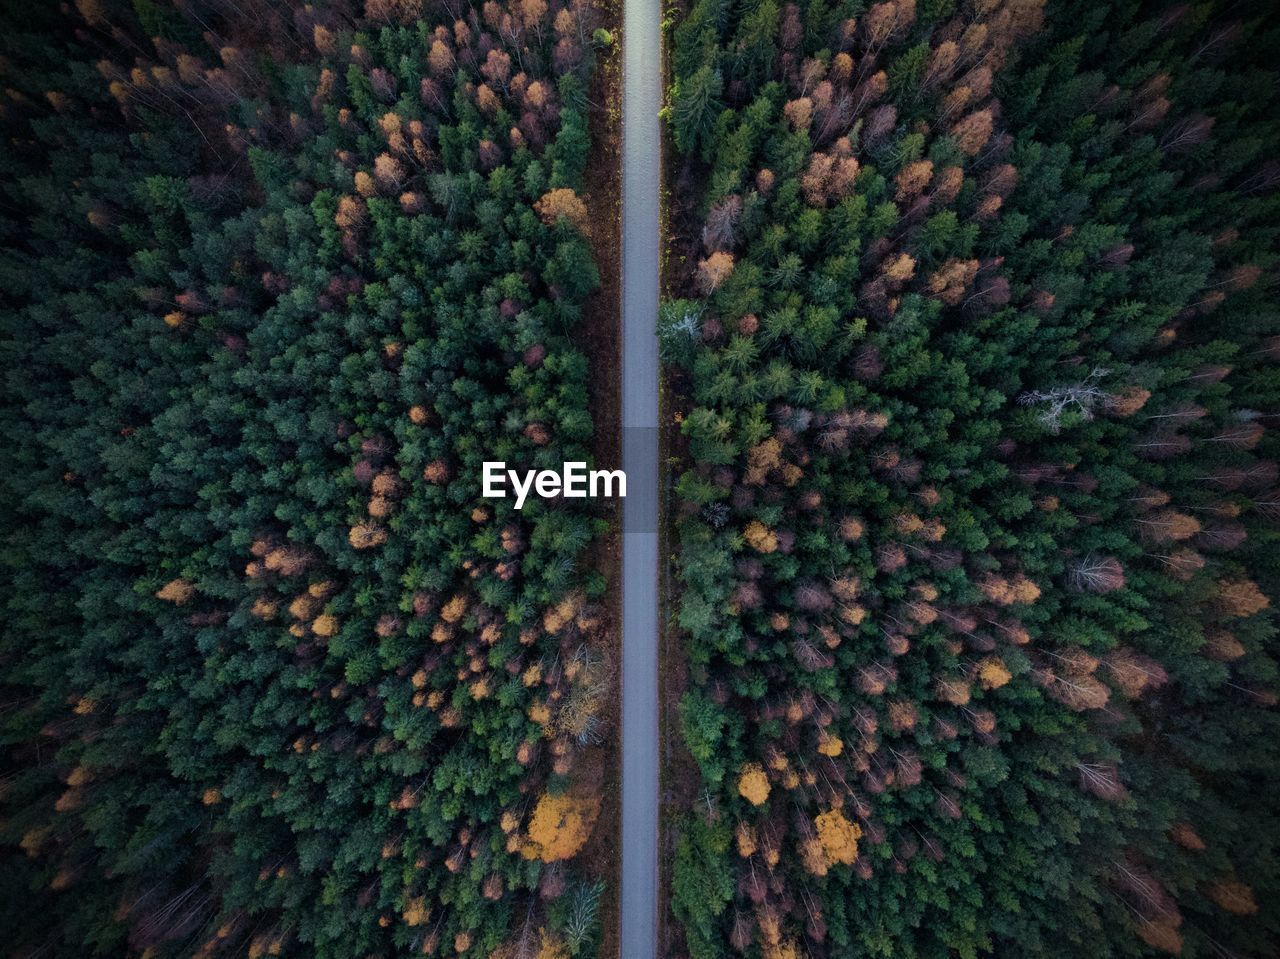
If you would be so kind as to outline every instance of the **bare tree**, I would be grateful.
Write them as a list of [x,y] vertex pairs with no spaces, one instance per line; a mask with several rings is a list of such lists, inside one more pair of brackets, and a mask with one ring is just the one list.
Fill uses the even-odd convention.
[[1072,588],[1081,592],[1105,593],[1123,586],[1125,582],[1123,568],[1117,559],[1091,553],[1069,567],[1069,575]]
[[1095,409],[1105,406],[1108,396],[1099,386],[1099,382],[1109,374],[1110,370],[1096,366],[1081,383],[1056,387],[1046,391],[1035,390],[1022,392],[1018,397],[1019,404],[1028,407],[1044,405],[1037,413],[1037,418],[1047,431],[1055,435],[1061,431],[1063,417],[1071,410],[1077,410],[1085,421],[1093,420]]

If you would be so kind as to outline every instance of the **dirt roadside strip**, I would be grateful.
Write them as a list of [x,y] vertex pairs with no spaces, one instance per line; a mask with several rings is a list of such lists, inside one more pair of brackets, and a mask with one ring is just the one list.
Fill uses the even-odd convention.
[[660,34],[662,13],[660,0],[625,0],[623,21],[622,390],[622,457],[629,490],[623,506],[622,693],[622,866],[619,952],[621,959],[655,959],[657,934],[659,761],[658,692],[658,417],[659,369],[656,330],[659,289],[659,222],[661,141],[658,115],[661,92]]

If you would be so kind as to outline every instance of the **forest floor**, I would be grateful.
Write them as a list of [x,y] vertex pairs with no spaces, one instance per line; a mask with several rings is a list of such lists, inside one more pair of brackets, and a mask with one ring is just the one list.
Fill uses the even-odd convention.
[[[661,739],[660,900],[664,905],[671,901],[672,865],[675,859],[679,827],[702,783],[700,772],[682,738],[679,705],[688,685],[688,668],[676,615],[680,587],[676,562],[678,505],[674,492],[675,481],[687,458],[687,445],[679,424],[687,410],[687,385],[679,372],[667,367],[662,371],[659,443],[661,462],[660,576],[662,613],[659,652],[662,681],[659,706]],[[698,210],[689,208],[684,198],[701,195],[692,182],[693,175],[687,162],[674,171],[669,164],[663,169],[661,226],[663,239],[661,289],[664,300],[687,294],[692,269],[701,252],[697,241],[702,225]],[[659,957],[682,955],[685,940],[681,925],[668,908],[661,909],[659,928]],[[686,4],[680,0],[668,0],[667,20],[678,20],[684,16]],[[663,128],[663,156],[675,157],[668,128]],[[664,79],[667,73],[664,49]]]
[[[575,345],[588,357],[590,406],[594,423],[592,454],[597,468],[618,468],[621,462],[620,409],[621,321],[620,263],[621,259],[621,55],[618,43],[599,53],[590,91],[590,135],[593,146],[586,171],[583,198],[590,213],[593,250],[602,285],[584,304],[584,321],[575,333]],[[600,748],[588,751],[597,767],[586,771],[583,780],[598,783],[602,811],[581,860],[589,873],[606,883],[599,907],[601,930],[598,957],[605,959],[620,956],[619,929],[621,846],[620,696],[615,693],[621,681],[621,509],[616,500],[605,500],[611,530],[594,548],[587,565],[604,573],[606,582],[604,626],[598,637],[596,652],[610,665],[611,693],[604,704],[601,717],[608,736]],[[602,26],[616,35],[620,27],[620,0],[595,0]]]
[[[688,409],[686,376],[673,368],[663,368],[661,381],[660,436],[662,483],[660,535],[662,624],[660,643],[661,698],[659,703],[662,746],[661,763],[661,844],[660,903],[670,904],[672,873],[680,827],[703,783],[697,764],[685,746],[681,730],[679,704],[690,683],[681,632],[676,619],[680,589],[676,558],[679,503],[674,493],[675,482],[687,462],[687,444],[679,425]],[[662,257],[661,290],[664,300],[690,295],[692,270],[702,254],[699,239],[703,227],[700,211],[687,203],[687,198],[701,195],[696,173],[687,159],[681,163],[664,165],[662,191]],[[680,922],[665,907],[660,914],[658,956],[678,956],[684,952],[684,934]],[[678,23],[688,10],[686,0],[667,0],[666,20]],[[676,158],[668,127],[663,128],[663,156]],[[664,82],[668,73],[664,49]]]

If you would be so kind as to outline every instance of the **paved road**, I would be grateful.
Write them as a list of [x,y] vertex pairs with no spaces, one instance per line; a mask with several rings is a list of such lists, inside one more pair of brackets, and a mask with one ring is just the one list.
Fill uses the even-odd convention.
[[656,959],[659,762],[658,757],[658,429],[658,357],[655,331],[659,297],[660,53],[661,0],[624,0],[623,50],[622,385],[623,466],[629,481],[623,510],[622,709],[622,851],[620,959]]

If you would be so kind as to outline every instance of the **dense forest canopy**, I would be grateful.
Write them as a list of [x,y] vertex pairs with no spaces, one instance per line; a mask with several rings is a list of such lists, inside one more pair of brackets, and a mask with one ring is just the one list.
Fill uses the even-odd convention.
[[2,732],[11,768],[4,780],[2,914],[6,955],[381,957],[412,954],[557,959],[594,953],[600,881],[574,865],[599,812],[601,713],[608,668],[596,647],[604,580],[583,561],[604,524],[580,499],[526,504],[480,499],[480,461],[492,457],[526,469],[591,459],[586,360],[569,339],[597,282],[580,190],[588,152],[587,93],[597,37],[593,10],[580,0],[424,4],[419,0],[279,4],[256,0],[78,0],[73,4],[6,4],[0,22],[2,230],[4,609]]
[[[689,762],[671,777],[673,955],[690,959],[1272,958],[1280,941],[1280,657],[1273,600],[1280,596],[1280,308],[1275,304],[1280,247],[1280,19],[1264,0],[690,0],[668,23],[669,287],[657,327],[673,397],[674,624],[687,677],[676,725]],[[585,500],[483,499],[481,462],[555,471],[595,449],[588,358],[578,346],[598,286],[586,177],[597,53],[612,40],[588,0],[78,0],[0,11],[0,321],[4,614],[0,654],[0,917],[14,956],[589,958],[602,941],[600,839],[612,681],[603,513]]]
[[683,737],[704,782],[684,801],[673,880],[673,904],[690,957],[1266,957],[1279,941],[1277,633],[1271,601],[1279,589],[1276,419],[1280,330],[1275,303],[1280,174],[1275,62],[1280,30],[1270,4],[1042,0],[694,0],[671,30],[670,128],[675,287],[660,324],[675,387],[683,467],[675,497],[682,632],[691,678],[680,708]]

